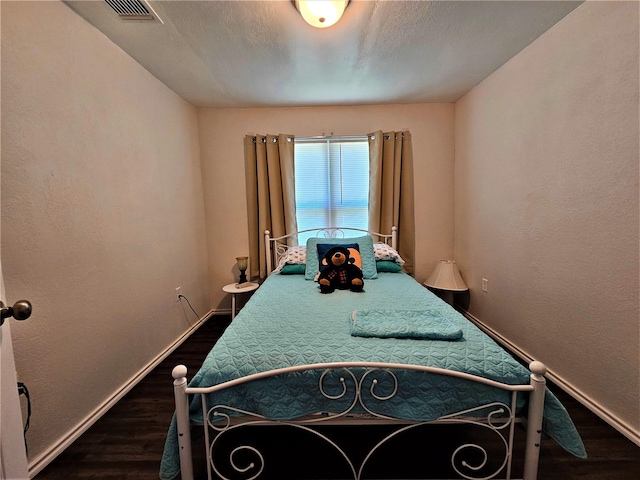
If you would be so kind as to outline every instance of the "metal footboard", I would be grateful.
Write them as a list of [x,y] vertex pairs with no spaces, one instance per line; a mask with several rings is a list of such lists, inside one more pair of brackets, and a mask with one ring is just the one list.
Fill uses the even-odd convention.
[[[536,480],[542,430],[546,367],[540,362],[530,363],[530,383],[525,385],[509,385],[472,375],[438,368],[399,364],[368,362],[349,362],[303,365],[259,373],[207,388],[187,388],[187,368],[179,364],[173,371],[179,448],[182,478],[191,480],[194,475],[188,401],[189,395],[200,395],[204,421],[204,439],[207,455],[207,472],[210,480],[214,473],[220,478],[227,478],[218,465],[214,453],[227,434],[242,428],[276,425],[304,431],[325,443],[347,466],[350,478],[360,480],[368,463],[384,445],[411,430],[431,424],[473,425],[496,435],[503,448],[503,454],[489,473],[486,468],[488,453],[482,446],[462,439],[450,458],[451,466],[460,477],[472,480],[503,478],[511,480],[514,446],[514,428],[519,419],[516,415],[516,396],[521,391],[529,395],[524,458],[523,480]],[[391,386],[383,393],[379,392],[379,380],[374,378],[366,393],[380,402],[393,398],[400,387],[394,371],[409,370],[464,379],[510,392],[510,405],[494,402],[457,412],[426,422],[400,420],[391,416],[382,415],[370,409],[363,395],[365,379],[374,373],[381,374]],[[208,409],[206,399],[208,394],[264,378],[310,370],[321,371],[317,392],[328,400],[349,398],[349,406],[338,412],[324,412],[291,420],[274,421],[256,413],[239,409],[231,405],[216,405]],[[375,444],[360,462],[353,461],[345,450],[331,438],[315,428],[319,425],[336,425],[368,425],[377,424],[394,425],[394,429]],[[224,464],[246,480],[260,479],[265,462],[262,452],[246,443],[233,449]],[[327,375],[339,371],[342,392],[328,392],[324,385]],[[250,460],[237,461],[241,454],[248,454]],[[472,451],[474,460],[464,459]]]

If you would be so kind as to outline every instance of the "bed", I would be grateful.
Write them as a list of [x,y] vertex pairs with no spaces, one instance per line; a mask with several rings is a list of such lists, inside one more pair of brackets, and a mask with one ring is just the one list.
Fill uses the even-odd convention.
[[[485,433],[499,446],[497,452],[473,439],[462,438],[445,452],[454,479],[512,478],[513,452],[523,451],[521,479],[536,480],[542,431],[575,456],[587,457],[582,441],[566,410],[545,386],[545,365],[535,361],[525,368],[469,320],[401,270],[402,260],[395,248],[395,228],[390,235],[353,230],[322,229],[301,248],[287,245],[295,235],[273,238],[265,232],[268,277],[227,328],[189,383],[185,366],[179,365],[173,370],[176,413],[169,429],[159,477],[193,479],[192,425],[200,425],[208,478],[275,478],[268,468],[270,460],[253,442],[268,426],[302,432],[325,446],[321,457],[334,454],[338,478],[369,479],[376,456],[383,455],[387,444],[404,438],[426,425],[469,426]],[[355,255],[364,274],[364,292],[340,290],[322,295],[315,278],[322,263],[317,247],[336,244],[356,248]],[[356,455],[330,435],[332,425],[355,430],[383,424],[382,436]],[[518,429],[525,428],[523,448],[514,445]],[[257,428],[260,434],[247,433]]]

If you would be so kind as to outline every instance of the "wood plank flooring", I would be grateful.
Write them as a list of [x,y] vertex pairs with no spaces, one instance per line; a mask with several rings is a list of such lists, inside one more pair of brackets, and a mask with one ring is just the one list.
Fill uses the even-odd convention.
[[[194,374],[208,351],[229,323],[230,318],[226,316],[214,316],[197,331],[75,442],[34,478],[38,480],[61,479],[148,480],[157,479],[166,433],[174,410],[171,371],[175,365],[182,363],[190,367],[190,376]],[[596,416],[558,388],[550,386],[569,411],[585,443],[589,458],[581,460],[571,456],[549,439],[543,440],[538,480],[637,480],[640,476],[640,448],[610,427]]]

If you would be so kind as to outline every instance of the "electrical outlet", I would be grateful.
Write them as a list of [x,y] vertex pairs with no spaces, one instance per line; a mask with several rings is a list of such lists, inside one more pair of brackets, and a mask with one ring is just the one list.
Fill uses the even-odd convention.
[[486,293],[488,293],[488,279],[484,278],[482,278],[482,291]]
[[181,287],[179,286],[175,288],[175,295],[176,301],[180,301],[181,289]]

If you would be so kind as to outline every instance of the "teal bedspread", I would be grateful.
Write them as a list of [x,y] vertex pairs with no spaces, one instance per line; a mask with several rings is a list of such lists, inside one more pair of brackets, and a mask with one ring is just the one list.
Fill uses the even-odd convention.
[[[439,299],[411,277],[403,273],[380,273],[379,278],[365,281],[365,292],[336,291],[330,294],[319,294],[317,282],[305,281],[302,275],[271,275],[255,293],[221,337],[189,384],[193,387],[214,385],[254,373],[296,365],[329,362],[384,362],[432,366],[469,373],[509,384],[529,383],[529,371],[513,359],[511,355],[450,306]],[[366,406],[377,413],[405,419],[426,421],[492,401],[509,403],[508,394],[490,387],[454,378],[397,371],[398,380],[404,387],[389,401],[381,402],[365,397]],[[224,404],[261,414],[272,419],[284,420],[322,411],[343,411],[352,400],[329,401],[316,395],[318,380],[313,374],[295,374],[285,378],[262,380],[221,392],[209,399],[209,405]],[[365,338],[350,335],[351,313],[358,310],[409,310],[427,311],[463,332],[461,338],[449,341],[406,338]],[[569,452],[579,457],[587,457],[582,441],[566,410],[551,392],[546,392],[544,430]],[[179,463],[175,417],[169,429],[161,466],[160,479],[172,479],[179,473]],[[199,399],[193,399],[191,406],[192,422],[202,422]]]

